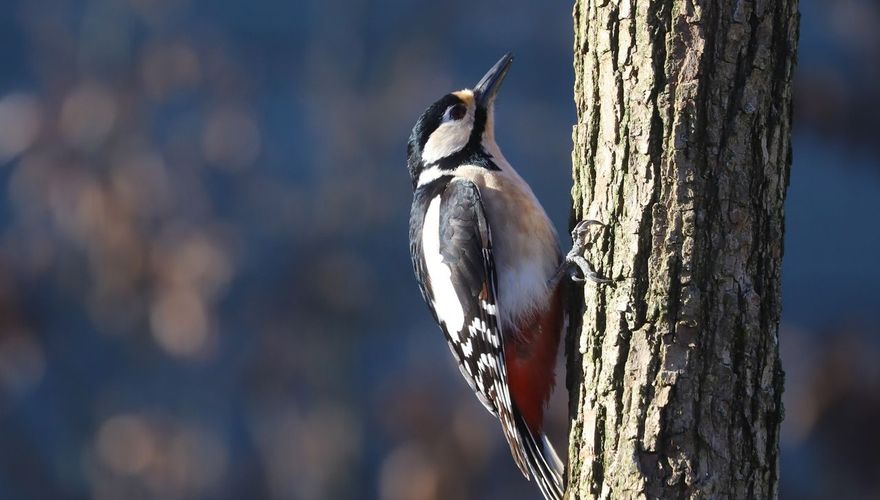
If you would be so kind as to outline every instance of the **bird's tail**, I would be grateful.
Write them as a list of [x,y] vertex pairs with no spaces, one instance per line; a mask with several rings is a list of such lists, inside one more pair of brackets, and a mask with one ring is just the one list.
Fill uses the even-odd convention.
[[562,500],[564,491],[563,479],[564,469],[563,464],[552,445],[543,433],[536,437],[529,428],[522,416],[517,411],[516,418],[516,425],[523,442],[528,466],[531,477],[535,480],[541,492],[547,500]]

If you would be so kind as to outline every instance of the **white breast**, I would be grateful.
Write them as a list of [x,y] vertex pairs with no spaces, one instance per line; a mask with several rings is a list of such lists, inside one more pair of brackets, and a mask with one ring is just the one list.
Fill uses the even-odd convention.
[[550,292],[549,283],[562,259],[556,232],[545,211],[529,187],[496,149],[492,154],[501,171],[490,171],[476,167],[461,166],[453,172],[456,176],[470,179],[479,187],[491,230],[498,285],[498,313],[503,331],[549,306]]
[[498,297],[500,317],[503,330],[507,330],[513,325],[520,323],[534,314],[545,309],[549,305],[550,291],[548,284],[554,273],[558,262],[556,258],[535,257],[529,258],[507,258],[502,246],[496,253],[496,261],[498,284]]

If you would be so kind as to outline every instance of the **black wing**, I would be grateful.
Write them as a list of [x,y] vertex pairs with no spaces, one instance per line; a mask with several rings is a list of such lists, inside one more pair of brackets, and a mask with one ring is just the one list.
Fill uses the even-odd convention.
[[498,417],[516,463],[528,478],[531,469],[526,446],[523,442],[522,429],[517,426],[517,414],[510,396],[505,363],[503,339],[497,322],[496,281],[490,231],[477,187],[467,180],[456,180],[416,194],[411,225],[411,247],[414,265],[424,297],[441,328],[464,377],[487,409]]

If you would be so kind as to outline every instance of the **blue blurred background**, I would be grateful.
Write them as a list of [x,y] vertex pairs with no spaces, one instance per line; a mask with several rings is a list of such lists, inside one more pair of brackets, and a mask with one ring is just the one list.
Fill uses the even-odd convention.
[[[506,1],[313,0],[309,1],[155,0],[4,0],[0,17],[0,382],[0,499],[230,498],[431,500],[436,499],[536,499],[539,494],[517,474],[494,422],[465,387],[418,294],[409,263],[406,229],[411,192],[403,154],[410,127],[425,106],[447,91],[472,85],[505,50],[518,56],[499,101],[497,134],[507,156],[533,186],[561,232],[566,228],[569,207],[571,126],[574,122],[570,3]],[[870,0],[803,0],[793,160],[787,208],[781,348],[787,374],[782,445],[783,498],[880,498],[880,327],[880,140],[880,6]],[[565,395],[553,401],[553,434],[565,438]]]

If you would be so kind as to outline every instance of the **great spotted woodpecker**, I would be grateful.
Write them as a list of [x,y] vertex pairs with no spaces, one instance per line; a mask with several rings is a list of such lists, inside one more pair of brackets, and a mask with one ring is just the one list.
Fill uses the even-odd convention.
[[565,323],[564,271],[568,262],[582,269],[585,278],[604,283],[580,255],[581,235],[594,221],[583,222],[575,230],[576,247],[563,259],[555,229],[530,188],[504,157],[494,139],[494,100],[513,59],[509,53],[496,63],[475,87],[447,94],[426,109],[414,126],[408,145],[408,165],[414,191],[410,222],[410,246],[412,261],[423,297],[442,330],[462,374],[483,405],[499,420],[515,461],[526,478],[534,478],[545,498],[556,500],[563,496],[563,465],[543,431],[544,408],[554,386],[554,366],[561,334]]

